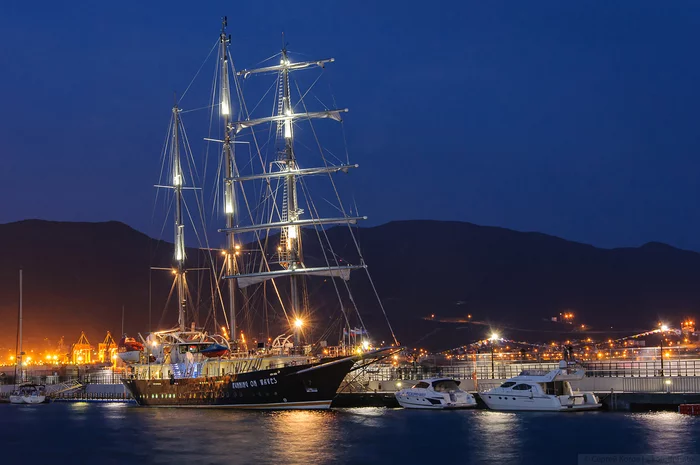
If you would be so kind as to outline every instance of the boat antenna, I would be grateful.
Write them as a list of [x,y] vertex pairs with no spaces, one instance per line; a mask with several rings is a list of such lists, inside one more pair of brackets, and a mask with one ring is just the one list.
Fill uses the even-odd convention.
[[[23,271],[20,267],[19,274],[19,298],[18,319],[17,346],[15,357],[15,384],[21,384],[22,372],[22,361],[23,357],[22,344],[22,335],[23,313]],[[17,382],[19,372],[20,383]]]

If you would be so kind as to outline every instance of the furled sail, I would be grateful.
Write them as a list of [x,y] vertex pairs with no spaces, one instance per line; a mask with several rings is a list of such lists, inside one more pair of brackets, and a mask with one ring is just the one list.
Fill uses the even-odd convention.
[[281,270],[266,272],[247,274],[225,276],[226,279],[237,279],[239,288],[242,288],[261,283],[274,278],[296,275],[327,276],[326,277],[340,278],[346,281],[350,279],[350,271],[365,268],[364,264],[355,266],[341,266],[327,267],[301,268]]

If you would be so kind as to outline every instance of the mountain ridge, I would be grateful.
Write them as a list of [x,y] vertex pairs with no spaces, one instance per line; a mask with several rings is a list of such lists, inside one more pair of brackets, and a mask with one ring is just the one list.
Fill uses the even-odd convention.
[[[577,312],[577,320],[596,330],[647,328],[660,318],[678,320],[700,309],[700,254],[653,241],[637,247],[602,248],[545,234],[456,221],[422,220],[399,220],[354,231],[386,311],[401,343],[412,344],[417,341],[429,347],[442,348],[446,345],[460,345],[481,338],[490,330],[485,326],[517,328],[529,338],[547,337],[547,331],[570,332],[574,329],[543,321],[567,308]],[[173,324],[175,317],[172,306],[165,308],[172,278],[150,271],[150,266],[167,266],[171,261],[169,243],[154,239],[123,222],[67,222],[30,219],[0,224],[0,313],[6,323],[0,330],[3,351],[14,347],[17,305],[17,270],[23,266],[25,281],[25,335],[34,344],[53,344],[62,334],[70,344],[84,329],[94,344],[109,329],[114,336],[121,332],[121,305],[126,307],[126,333],[145,332],[153,326]],[[390,337],[368,280],[354,271],[353,294],[369,330],[385,341]],[[310,287],[310,299],[317,310],[314,320],[320,328],[338,312],[331,283],[321,282]],[[350,263],[359,263],[353,240],[344,226],[325,230],[335,245],[334,251]],[[424,319],[432,314],[449,319],[472,314],[483,325],[452,325]],[[312,233],[306,230],[304,251],[309,261],[323,257]],[[192,260],[203,260],[194,248],[187,251]],[[200,290],[206,289],[206,281],[197,281]],[[205,323],[204,315],[192,315]]]

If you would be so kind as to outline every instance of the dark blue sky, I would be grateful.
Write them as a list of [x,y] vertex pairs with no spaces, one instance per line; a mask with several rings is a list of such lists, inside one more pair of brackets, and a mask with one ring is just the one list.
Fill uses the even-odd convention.
[[183,90],[215,41],[221,15],[228,14],[237,67],[249,67],[279,50],[281,30],[285,30],[292,49],[317,57],[335,56],[330,79],[338,106],[350,108],[345,127],[352,159],[360,164],[353,196],[374,225],[395,219],[448,219],[543,232],[602,246],[628,246],[656,240],[700,251],[699,123],[700,71],[697,49],[700,39],[700,3],[688,1],[659,2],[381,1],[338,2],[323,0],[298,2],[189,2],[3,2],[0,6],[0,157],[0,223],[27,218],[63,220],[119,220],[148,232],[154,183],[159,173],[158,159],[169,116],[173,90]]

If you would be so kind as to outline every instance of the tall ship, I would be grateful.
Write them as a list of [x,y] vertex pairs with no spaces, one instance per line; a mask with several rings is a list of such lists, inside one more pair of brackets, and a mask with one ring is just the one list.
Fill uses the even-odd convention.
[[[162,157],[162,172],[157,191],[165,192],[166,220],[174,227],[172,266],[154,269],[173,273],[171,296],[177,301],[178,319],[177,327],[130,338],[124,335],[118,355],[128,367],[123,383],[140,406],[219,407],[259,409],[327,409],[350,373],[398,351],[399,346],[363,258],[354,226],[364,218],[342,204],[335,176],[359,167],[343,155],[322,146],[319,140],[327,131],[322,125],[342,122],[341,114],[348,110],[319,106],[313,88],[330,59],[295,60],[283,42],[282,50],[255,68],[237,71],[231,58],[231,40],[224,17],[220,34],[207,59],[216,63],[207,106],[184,107],[182,103],[192,84],[174,105]],[[364,273],[363,282],[386,321],[386,342],[372,343],[350,286],[350,274]],[[198,111],[210,116],[202,163],[194,156],[183,123],[183,115]],[[208,275],[212,294],[205,312],[195,310],[187,273],[195,272]],[[194,253],[205,257],[204,266],[188,267],[185,235],[188,221],[199,244]],[[258,104],[249,108],[242,90],[245,84],[258,79],[273,81],[259,84],[263,96]],[[312,183],[324,180],[323,203],[331,205],[335,215],[322,215],[322,205],[311,197]],[[330,239],[344,226],[342,234],[353,249],[348,260]],[[222,248],[211,247],[206,233],[214,221],[225,242]],[[319,74],[305,90],[294,75],[316,69]],[[272,103],[272,114],[256,116],[266,96]],[[206,160],[211,146],[218,155],[216,164]],[[204,313],[207,317],[201,326],[195,320]],[[213,172],[211,185],[206,184],[207,172]],[[316,154],[303,158],[300,153]]]

